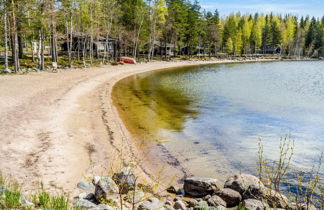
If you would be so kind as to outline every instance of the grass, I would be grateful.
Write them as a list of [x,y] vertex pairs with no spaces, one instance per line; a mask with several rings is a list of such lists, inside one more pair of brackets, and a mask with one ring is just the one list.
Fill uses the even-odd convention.
[[17,182],[5,178],[0,170],[0,186],[5,186],[6,188],[4,192],[0,196],[0,209],[31,209],[36,208],[43,209],[62,210],[66,210],[71,209],[68,200],[68,196],[64,195],[65,194],[59,195],[53,195],[45,191],[42,183],[41,186],[40,191],[30,196],[27,200],[29,199],[33,202],[34,206],[32,207],[23,207],[21,200],[23,194]]

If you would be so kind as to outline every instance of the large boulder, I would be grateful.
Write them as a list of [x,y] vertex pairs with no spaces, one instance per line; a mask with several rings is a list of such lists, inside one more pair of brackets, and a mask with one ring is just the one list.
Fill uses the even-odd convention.
[[99,180],[95,187],[95,197],[98,202],[105,201],[109,200],[108,199],[108,196],[114,193],[116,193],[118,192],[118,188],[116,184],[111,178],[107,177],[103,178],[104,179]]
[[218,183],[218,179],[206,178],[191,177],[193,178],[188,178],[184,180],[184,188],[185,194],[194,197],[203,197],[210,194],[210,195],[213,194],[220,189],[217,183]]
[[210,197],[207,201],[209,206],[215,206],[213,207],[222,206],[226,207],[226,203],[223,199],[216,195],[214,195]]
[[251,185],[255,186],[255,188],[263,188],[264,186],[262,182],[256,177],[252,175],[246,174],[237,174],[233,176],[228,178],[224,185],[224,188],[229,188],[234,190],[240,193],[241,195],[248,190]]
[[229,188],[225,188],[217,192],[216,193],[217,197],[218,196],[226,202],[226,207],[230,208],[233,207],[238,206],[242,199],[242,197],[239,192],[236,191]]
[[263,202],[259,200],[253,199],[247,199],[242,202],[242,203],[245,208],[245,209],[250,210],[264,210],[269,208],[268,204]]
[[151,198],[145,201],[141,204],[139,205],[138,210],[155,210],[164,209],[164,203],[159,200],[156,198]]
[[122,168],[120,172],[113,175],[113,179],[119,187],[120,193],[125,194],[126,194],[131,190],[133,190],[135,186],[136,178],[133,172],[132,173],[133,169],[130,167],[124,167],[126,168]]

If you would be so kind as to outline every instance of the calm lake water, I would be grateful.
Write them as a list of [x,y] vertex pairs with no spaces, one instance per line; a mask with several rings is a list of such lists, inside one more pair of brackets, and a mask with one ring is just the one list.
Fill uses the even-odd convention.
[[303,168],[310,168],[318,161],[320,153],[324,151],[324,61],[310,61],[308,62],[277,62],[234,64],[225,64],[180,68],[141,74],[124,79],[115,86],[113,96],[126,123],[129,130],[136,136],[144,142],[158,142],[162,144],[193,174],[199,176],[204,176],[217,173],[226,175],[238,170],[254,173],[257,159],[258,139],[262,137],[263,141],[266,157],[273,160],[277,158],[280,137],[289,134],[295,141],[295,155],[293,159],[294,167]]

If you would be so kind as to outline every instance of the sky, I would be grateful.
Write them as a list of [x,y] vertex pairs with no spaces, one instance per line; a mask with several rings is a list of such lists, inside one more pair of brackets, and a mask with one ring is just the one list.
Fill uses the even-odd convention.
[[272,12],[276,14],[292,14],[300,16],[306,16],[306,15],[318,17],[322,17],[324,14],[324,0],[199,0],[203,10],[209,11],[213,11],[218,8],[222,16],[227,15],[232,13],[241,12],[242,14],[259,12],[260,13],[268,13]]

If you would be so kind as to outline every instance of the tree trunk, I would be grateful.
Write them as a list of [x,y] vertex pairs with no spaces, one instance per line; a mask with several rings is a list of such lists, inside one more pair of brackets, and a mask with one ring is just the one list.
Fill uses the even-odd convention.
[[4,72],[10,72],[8,68],[8,37],[7,32],[8,34],[7,29],[8,31],[7,26],[7,11],[6,7],[5,0],[3,0],[4,12],[4,35],[5,41],[4,39],[5,43],[5,65]]
[[51,9],[52,13],[51,18],[51,49],[52,65],[55,69],[57,66],[58,59],[57,50],[57,44],[56,31],[56,27],[54,17],[54,0],[52,0],[51,3]]
[[18,41],[17,28],[16,23],[15,8],[15,4],[14,0],[11,0],[11,29],[12,47],[12,57],[14,64],[14,68],[15,72],[19,72],[20,71],[20,67],[18,53]]
[[43,71],[44,69],[45,71],[44,56],[44,34],[43,29],[42,27],[39,31],[39,38],[38,55],[38,66],[39,70]]

